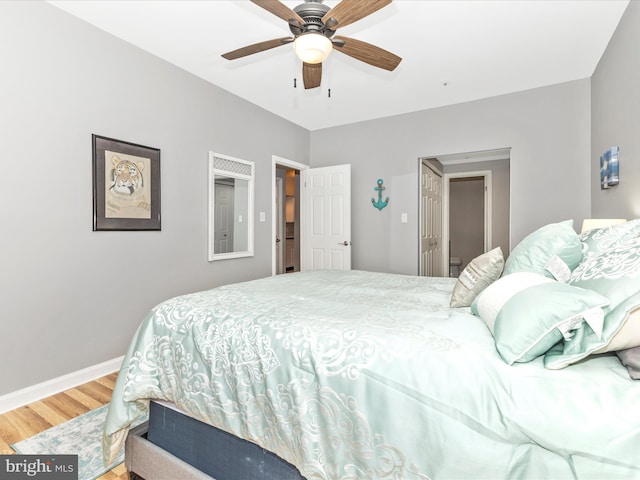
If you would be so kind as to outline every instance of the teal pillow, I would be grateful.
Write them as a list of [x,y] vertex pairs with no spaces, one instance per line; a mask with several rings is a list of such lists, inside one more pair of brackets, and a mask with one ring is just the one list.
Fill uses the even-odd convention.
[[563,368],[584,358],[593,353],[601,353],[634,347],[640,345],[640,316],[633,313],[640,308],[640,238],[629,238],[619,243],[608,250],[598,255],[587,256],[583,261],[572,273],[569,284],[595,291],[608,298],[610,303],[604,310],[605,316],[603,334],[600,338],[587,331],[581,332],[565,343],[562,349],[555,349],[545,357],[545,366],[554,369]]
[[608,299],[595,292],[555,281],[536,273],[526,272],[517,272],[498,280],[481,292],[472,305],[472,312],[480,317],[493,333],[497,350],[505,362],[511,365],[515,362],[528,362],[544,354],[552,347],[563,339],[571,338],[576,330],[587,330],[594,331],[596,335],[601,332],[604,315],[602,308],[608,304]]
[[532,272],[554,278],[547,268],[548,263],[555,256],[559,257],[572,271],[582,260],[582,245],[577,233],[573,230],[573,219],[561,222],[550,224],[540,228],[523,239],[512,251],[506,260],[502,277],[517,272]]

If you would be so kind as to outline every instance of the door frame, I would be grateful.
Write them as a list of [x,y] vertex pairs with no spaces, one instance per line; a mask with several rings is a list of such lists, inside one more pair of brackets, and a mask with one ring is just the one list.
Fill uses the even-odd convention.
[[469,171],[453,173],[447,173],[443,175],[443,210],[442,214],[443,218],[443,246],[442,250],[443,254],[443,272],[449,272],[449,209],[450,181],[454,178],[484,178],[485,187],[484,192],[484,252],[486,253],[492,249],[492,170],[480,170],[478,171]]
[[[271,208],[272,226],[272,276],[277,275],[277,244],[276,240],[277,232],[277,217],[276,194],[276,169],[277,165],[302,171],[310,168],[311,166],[290,160],[272,154],[272,177],[271,181],[272,191],[272,204]],[[304,203],[303,195],[300,195],[300,251],[303,252],[306,244],[305,241],[304,228],[305,224]],[[302,268],[302,253],[301,255],[301,270]]]

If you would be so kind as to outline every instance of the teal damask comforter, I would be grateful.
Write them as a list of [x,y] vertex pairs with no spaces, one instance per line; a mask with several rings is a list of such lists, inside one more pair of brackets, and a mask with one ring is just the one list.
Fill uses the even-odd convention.
[[170,401],[189,415],[266,448],[298,467],[307,479],[571,479],[640,478],[640,382],[632,380],[615,355],[593,357],[562,370],[545,370],[541,357],[529,363],[507,366],[497,353],[488,327],[467,310],[448,308],[455,279],[417,277],[356,271],[322,271],[281,275],[177,297],[156,306],[139,327],[123,363],[106,421],[104,440],[105,458],[118,452],[130,424],[147,410],[149,398]]

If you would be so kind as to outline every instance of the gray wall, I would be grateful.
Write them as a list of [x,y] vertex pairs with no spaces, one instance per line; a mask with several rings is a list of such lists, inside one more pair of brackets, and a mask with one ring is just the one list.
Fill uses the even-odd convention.
[[[591,184],[592,218],[625,218],[630,219],[640,217],[640,63],[638,59],[638,50],[640,46],[640,1],[631,1],[592,77]],[[612,146],[620,146],[620,184],[607,190],[600,190],[599,156]]]
[[[571,218],[579,229],[580,221],[590,213],[590,172],[587,160],[590,156],[590,79],[576,81],[445,107],[311,132],[311,165],[315,167],[343,163],[352,163],[352,267],[358,269],[414,274],[418,273],[418,158],[511,147],[510,170],[511,179],[510,244],[511,248],[533,230],[545,224]],[[390,199],[389,206],[380,212],[370,205],[378,177],[383,179]],[[400,223],[401,213],[408,213],[410,221],[405,224]]]
[[[179,294],[271,274],[271,155],[276,155],[303,163],[309,162],[309,132],[240,99],[43,2],[0,2],[0,87],[0,121],[3,185],[0,191],[1,264],[0,395],[118,357],[124,353],[132,335],[145,313],[160,301]],[[161,148],[162,232],[92,232],[91,139],[92,133]],[[267,211],[267,222],[255,222],[255,257],[207,263],[207,167],[209,150],[256,162],[256,219],[259,211]]]

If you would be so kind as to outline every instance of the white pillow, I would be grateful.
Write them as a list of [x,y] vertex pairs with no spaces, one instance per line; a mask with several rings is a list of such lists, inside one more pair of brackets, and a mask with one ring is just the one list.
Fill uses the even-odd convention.
[[504,266],[504,260],[501,248],[498,247],[473,259],[465,268],[458,278],[453,290],[450,305],[452,307],[465,307],[470,306],[472,302],[479,293],[500,277]]

